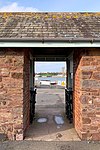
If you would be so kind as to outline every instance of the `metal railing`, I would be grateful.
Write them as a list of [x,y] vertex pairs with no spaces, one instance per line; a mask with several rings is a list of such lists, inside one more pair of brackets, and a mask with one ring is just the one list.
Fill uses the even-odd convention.
[[74,122],[73,121],[73,92],[72,88],[66,88],[65,91],[65,102],[66,104],[65,105],[66,115],[70,123]]
[[32,123],[35,116],[35,110],[36,96],[36,87],[35,89],[34,87],[30,89],[30,123]]

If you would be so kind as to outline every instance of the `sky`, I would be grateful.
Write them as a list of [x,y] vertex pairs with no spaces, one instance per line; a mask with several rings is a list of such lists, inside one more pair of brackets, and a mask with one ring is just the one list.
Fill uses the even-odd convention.
[[86,11],[91,12],[96,11],[100,11],[100,0],[0,0],[0,11],[7,11],[5,12],[10,11],[43,11],[41,12],[45,11],[60,12],[81,12],[85,11],[86,13]]
[[64,62],[36,62],[35,65],[35,71],[36,73],[43,72],[61,72],[62,71],[62,67],[66,67],[66,63]]
[[[100,10],[100,0],[0,0],[0,12],[99,12]],[[36,72],[46,72],[50,71],[50,72],[54,71],[56,72],[61,71],[61,68],[65,65],[62,61],[62,63],[58,62],[57,63],[53,63],[47,62],[49,63],[43,62],[45,63],[39,62],[36,65]]]

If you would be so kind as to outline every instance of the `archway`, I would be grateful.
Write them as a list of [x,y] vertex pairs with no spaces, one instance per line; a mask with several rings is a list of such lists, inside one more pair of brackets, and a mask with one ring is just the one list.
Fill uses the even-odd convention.
[[[59,62],[64,61],[66,65],[67,70],[66,73],[66,86],[63,90],[63,106],[60,110],[61,105],[61,101],[60,100],[60,105],[54,104],[52,103],[54,102],[49,103],[49,107],[45,103],[45,107],[40,108],[37,105],[36,113],[34,116],[36,120],[36,121],[33,120],[33,124],[31,125],[29,130],[26,133],[26,139],[32,137],[32,139],[37,140],[44,140],[45,142],[46,138],[45,140],[46,137],[48,137],[47,140],[49,141],[52,134],[52,136],[51,140],[59,140],[59,136],[60,136],[61,140],[73,140],[73,133],[75,134],[75,138],[78,139],[77,135],[74,130],[73,128],[72,122],[73,116],[73,112],[72,108],[73,102],[70,103],[70,96],[72,96],[72,94],[68,96],[69,88],[72,89],[73,89],[73,50],[70,50],[69,52],[64,49],[66,48],[42,48],[31,51],[32,63],[33,64],[35,64],[36,61],[43,61],[47,62],[48,61],[53,62],[51,61]],[[64,117],[70,120],[65,121],[68,123],[62,128],[60,127],[63,125],[56,125],[56,128],[50,123],[55,121],[55,116],[58,117],[60,117],[62,109],[63,109],[63,119]],[[57,95],[57,91],[55,92],[54,93],[52,92],[56,89],[51,89],[51,88],[49,89],[51,93],[47,94],[48,93],[48,89],[46,92],[43,91],[42,95],[40,94],[40,98],[38,93],[42,93],[41,92],[40,88],[37,92],[38,101],[42,101],[41,97],[42,97],[47,100],[47,96],[48,97],[48,101],[51,94],[53,99],[54,98],[53,95],[55,93],[56,97]],[[37,121],[38,123],[38,119],[47,119],[47,124],[41,125],[39,124],[35,122]],[[68,132],[68,135],[66,134],[67,130],[72,130],[72,136],[67,136],[71,133]],[[33,70],[33,75],[31,77],[35,75],[34,68],[36,67],[31,67],[33,68],[31,71]],[[31,83],[32,83],[31,85],[35,83],[32,77]],[[54,130],[50,130],[50,126],[51,128],[55,128]],[[52,121],[49,122],[50,118],[52,118]],[[52,109],[50,108],[50,104],[52,105]],[[40,128],[40,126],[41,126],[44,128]],[[60,131],[63,133],[62,135],[60,132]],[[67,101],[69,98],[69,102]],[[62,119],[62,115],[61,118],[59,119]],[[34,65],[33,65],[31,66],[36,66]],[[38,110],[39,113],[37,113]],[[48,116],[48,117],[46,116],[47,114]],[[62,132],[66,131],[65,132],[65,133]],[[45,95],[44,97],[43,94]],[[49,130],[48,128],[49,125]],[[32,134],[33,131],[33,136]],[[63,135],[63,138],[61,138],[62,137]],[[41,54],[40,52],[41,50]],[[57,99],[57,97],[55,98]],[[55,139],[54,137],[55,135]],[[59,96],[59,93],[58,94]],[[52,112],[54,113],[51,113]],[[44,132],[45,131],[47,132]],[[51,131],[51,134],[50,133]],[[49,137],[48,136],[49,135]]]

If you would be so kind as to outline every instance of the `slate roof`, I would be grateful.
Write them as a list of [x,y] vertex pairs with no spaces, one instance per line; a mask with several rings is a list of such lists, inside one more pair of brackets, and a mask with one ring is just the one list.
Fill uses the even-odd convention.
[[86,39],[100,39],[100,13],[24,13],[18,12],[20,13],[0,13],[0,40],[5,39],[30,39],[34,40],[45,39],[50,39],[55,40],[60,39],[64,40],[77,39],[85,40]]

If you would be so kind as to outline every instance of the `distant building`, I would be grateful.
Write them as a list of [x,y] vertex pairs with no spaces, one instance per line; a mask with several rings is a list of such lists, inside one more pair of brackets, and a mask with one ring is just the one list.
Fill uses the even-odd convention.
[[66,72],[66,71],[65,67],[62,67],[62,75],[65,76]]

